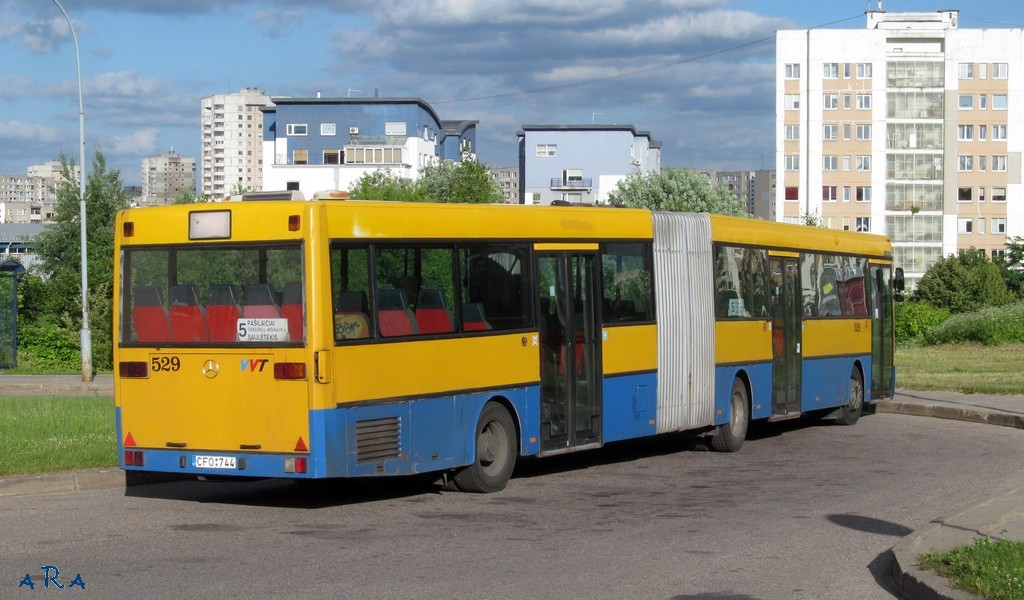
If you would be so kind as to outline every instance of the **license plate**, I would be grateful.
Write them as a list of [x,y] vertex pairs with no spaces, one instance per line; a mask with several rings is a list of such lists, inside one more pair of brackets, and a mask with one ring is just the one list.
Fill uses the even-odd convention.
[[206,456],[198,455],[194,457],[193,466],[196,468],[221,469],[237,469],[236,457],[232,456]]

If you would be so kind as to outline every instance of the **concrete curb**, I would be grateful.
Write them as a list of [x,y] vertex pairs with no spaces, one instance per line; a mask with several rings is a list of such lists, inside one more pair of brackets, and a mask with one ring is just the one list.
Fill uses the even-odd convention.
[[885,401],[874,404],[877,413],[899,414],[917,416],[923,416],[980,423],[1024,429],[1024,416],[982,410],[958,406],[909,403]]
[[125,485],[125,476],[123,471],[116,469],[100,469],[21,476],[14,476],[0,479],[0,497],[29,495],[102,489]]

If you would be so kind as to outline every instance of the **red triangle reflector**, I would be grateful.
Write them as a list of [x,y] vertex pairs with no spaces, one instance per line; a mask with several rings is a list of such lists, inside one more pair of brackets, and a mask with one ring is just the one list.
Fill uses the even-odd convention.
[[127,447],[135,447],[136,443],[133,438],[132,434],[129,432],[126,437],[124,442],[124,446]]
[[308,448],[304,441],[302,437],[300,436],[295,447],[295,452],[308,452]]

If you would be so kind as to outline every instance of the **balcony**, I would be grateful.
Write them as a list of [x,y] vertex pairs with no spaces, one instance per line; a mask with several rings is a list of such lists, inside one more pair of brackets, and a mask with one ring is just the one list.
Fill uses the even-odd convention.
[[564,178],[551,178],[550,187],[551,191],[578,191],[585,190],[589,192],[592,190],[592,178],[579,178],[565,179]]

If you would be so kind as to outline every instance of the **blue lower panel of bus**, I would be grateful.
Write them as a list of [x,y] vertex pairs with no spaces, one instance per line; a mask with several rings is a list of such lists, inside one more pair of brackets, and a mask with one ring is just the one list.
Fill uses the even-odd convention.
[[[485,402],[501,398],[511,407],[513,421],[521,426],[520,445],[524,455],[539,453],[539,441],[528,434],[539,430],[538,413],[539,399],[539,387],[529,387],[379,404],[370,404],[310,411],[310,454],[232,453],[139,448],[144,456],[144,465],[127,465],[123,443],[119,441],[119,462],[122,469],[130,470],[168,472],[192,475],[307,478],[401,475],[447,470],[471,463],[475,458],[475,432],[478,418]],[[298,458],[307,458],[306,473],[287,472],[286,465]],[[119,407],[116,414],[118,436],[121,441],[121,415]]]
[[850,375],[859,361],[863,374],[865,401],[870,403],[871,375],[871,355],[804,359],[802,370],[801,411],[807,411],[842,406],[848,403]]
[[605,377],[603,389],[604,414],[603,421],[603,439],[607,442],[637,438],[656,434],[657,404],[657,377],[655,372],[647,373]]
[[715,404],[714,425],[720,425],[728,422],[730,415],[730,405],[732,386],[733,382],[737,377],[746,381],[750,392],[749,397],[751,408],[751,419],[759,419],[771,416],[772,400],[772,363],[768,362],[740,365],[717,366],[715,373]]

